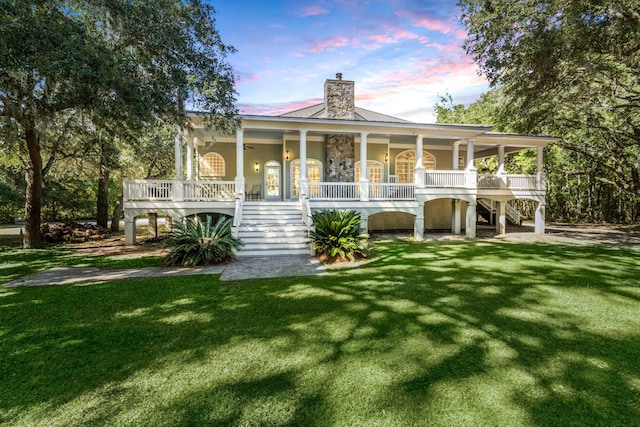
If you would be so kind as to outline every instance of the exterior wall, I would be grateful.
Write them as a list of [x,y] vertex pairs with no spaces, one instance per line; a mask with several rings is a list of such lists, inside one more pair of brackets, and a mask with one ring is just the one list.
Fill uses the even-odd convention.
[[[436,169],[441,170],[448,170],[452,169],[452,152],[447,150],[435,150],[426,148],[422,151],[426,151],[430,153],[435,157],[436,165]],[[391,146],[389,152],[389,172],[392,176],[396,174],[395,166],[396,167],[395,161],[397,156],[404,151],[413,150],[415,151],[415,148],[400,148]],[[424,142],[427,144],[428,140]]]
[[[437,199],[425,203],[424,208],[424,226],[425,230],[447,230],[451,229],[452,223],[452,199],[446,198],[448,199]],[[461,228],[465,229],[465,223],[466,201],[460,201],[461,223]]]
[[327,182],[353,182],[355,177],[354,158],[354,135],[327,135],[326,140],[326,146],[324,160],[325,165],[324,172],[324,180]]
[[404,230],[413,230],[414,226],[414,215],[400,212],[383,212],[370,216],[368,224],[370,231],[381,231]]
[[[289,151],[289,160],[284,162],[283,167],[283,172],[284,186],[283,193],[286,199],[291,198],[291,162],[300,158],[300,148],[299,140],[287,140],[285,142],[287,151]],[[323,164],[323,171],[326,167],[325,160],[325,143],[321,141],[311,141],[307,140],[307,159],[313,159],[321,161]]]
[[[383,144],[367,142],[367,160],[374,160],[379,162],[383,165],[384,169],[384,173],[383,182],[387,182],[389,174],[389,162],[385,163],[384,159],[387,152],[387,144]],[[355,161],[361,161],[360,156],[360,144],[358,141],[355,145]]]
[[[260,185],[261,191],[261,198],[264,198],[266,192],[264,182],[265,163],[270,160],[274,160],[282,164],[282,144],[249,144],[254,149],[248,149],[244,151],[244,167],[245,187],[246,191],[250,191],[254,185]],[[255,172],[255,164],[259,163],[259,171]],[[282,178],[282,170],[281,172],[281,180]]]
[[[198,161],[199,163],[204,155],[210,152],[215,152],[219,154],[224,158],[225,164],[225,173],[224,177],[216,177],[215,179],[226,181],[229,181],[234,179],[236,175],[236,148],[235,143],[207,143],[204,147],[200,147],[198,151]],[[208,179],[213,179],[213,177],[202,176],[199,178],[204,180]]]

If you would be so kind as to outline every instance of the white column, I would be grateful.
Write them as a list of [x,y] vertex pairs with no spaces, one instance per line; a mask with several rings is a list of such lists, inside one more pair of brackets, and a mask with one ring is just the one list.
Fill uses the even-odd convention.
[[544,177],[543,150],[545,149],[542,147],[538,147],[537,150],[537,174],[538,188],[542,190],[546,190],[545,186]]
[[452,170],[458,170],[459,168],[459,144],[460,143],[456,142],[453,144],[452,159]]
[[236,187],[236,198],[242,199],[244,196],[244,146],[243,129],[236,129],[236,175],[235,179]]
[[175,172],[175,178],[179,179],[183,179],[183,166],[182,168],[183,163],[182,152],[182,130],[177,130],[174,140]]
[[368,134],[366,132],[362,132],[360,136],[360,178],[359,182],[360,200],[363,201],[369,201],[369,184],[367,162],[367,138]]
[[425,184],[425,180],[424,177],[425,173],[425,169],[423,163],[423,135],[416,135],[416,163],[414,173],[414,182],[417,188],[424,188]]
[[476,202],[467,202],[466,215],[466,234],[465,232],[467,238],[476,238],[476,215],[477,217],[476,210]]
[[299,192],[299,196],[301,200],[307,196],[308,177],[307,172],[307,130],[302,128],[299,132],[300,138],[300,148],[299,146],[300,154],[300,176],[299,183],[300,187]]
[[149,236],[153,238],[157,238],[158,236],[158,217],[157,213],[149,213],[148,216],[148,232]]
[[505,156],[505,147],[501,145],[502,146],[498,146],[498,169],[497,174],[500,175],[504,174],[505,170],[504,162]]
[[194,149],[195,153],[194,152],[195,158],[195,179],[198,180],[199,180],[200,170],[200,163],[199,150],[198,145],[195,145]]
[[418,205],[415,217],[414,224],[414,239],[417,241],[422,241],[424,232],[424,201],[418,201]]
[[467,163],[466,168],[467,170],[471,170],[475,169],[474,164],[474,139],[471,138],[467,140]]
[[192,140],[188,140],[187,143],[187,147],[186,170],[186,179],[189,180],[193,180],[193,148],[197,141],[197,138],[193,138]]
[[134,217],[133,219],[125,217],[125,245],[136,245],[136,218]]
[[496,202],[496,233],[501,234],[506,233],[506,202]]
[[535,234],[545,234],[545,209],[544,198],[543,201],[539,202],[535,212]]

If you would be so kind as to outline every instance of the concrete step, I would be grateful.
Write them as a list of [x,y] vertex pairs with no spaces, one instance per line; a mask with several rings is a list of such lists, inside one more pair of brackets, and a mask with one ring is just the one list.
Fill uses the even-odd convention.
[[310,255],[310,251],[307,247],[307,249],[293,249],[285,250],[281,249],[275,250],[247,250],[245,251],[239,250],[237,254],[238,257],[256,257],[279,256],[304,255]]
[[264,225],[277,225],[284,226],[293,225],[302,222],[300,221],[296,223],[290,220],[286,219],[269,218],[251,219],[247,219],[243,218],[241,225],[241,227],[245,226]]
[[267,251],[271,250],[288,249],[302,249],[309,248],[310,244],[306,242],[296,243],[274,243],[270,241],[265,242],[257,243],[244,243],[241,250],[263,250]]
[[277,244],[309,244],[309,239],[304,235],[302,236],[283,236],[279,237],[269,236],[250,236],[240,237],[241,241],[246,245],[253,244],[266,244],[270,243]]
[[243,223],[238,230],[239,234],[245,232],[272,232],[281,233],[298,232],[302,232],[306,233],[307,229],[307,226],[301,223],[297,224],[254,224],[248,225]]

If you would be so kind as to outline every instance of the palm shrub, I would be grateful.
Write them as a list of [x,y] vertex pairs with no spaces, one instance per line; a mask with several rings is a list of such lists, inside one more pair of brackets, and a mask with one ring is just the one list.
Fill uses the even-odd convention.
[[369,255],[366,237],[360,233],[360,228],[362,221],[360,215],[356,211],[350,210],[323,210],[312,213],[312,217],[315,229],[310,233],[311,241],[318,255],[325,255],[331,261],[348,259],[352,261],[358,258],[364,258]]
[[241,246],[241,241],[232,235],[232,219],[227,217],[221,217],[213,224],[212,217],[208,215],[204,221],[197,217],[193,218],[188,218],[182,223],[176,222],[169,237],[165,242],[165,247],[171,248],[164,260],[165,265],[172,265],[195,266],[227,262],[235,258],[235,250]]

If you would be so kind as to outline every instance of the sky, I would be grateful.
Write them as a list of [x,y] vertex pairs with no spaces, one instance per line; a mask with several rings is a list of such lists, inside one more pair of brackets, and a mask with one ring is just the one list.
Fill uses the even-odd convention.
[[459,13],[454,0],[389,0],[385,1],[363,0],[211,0],[216,12],[216,24],[223,42],[236,48],[237,52],[228,58],[237,75],[238,107],[242,114],[275,115],[322,102],[324,81],[341,71],[344,80],[355,80],[356,106],[421,123],[435,122],[434,107],[440,95],[451,94],[455,103],[470,104],[489,88],[486,79],[478,74],[476,65],[462,48],[466,34],[458,19]]

